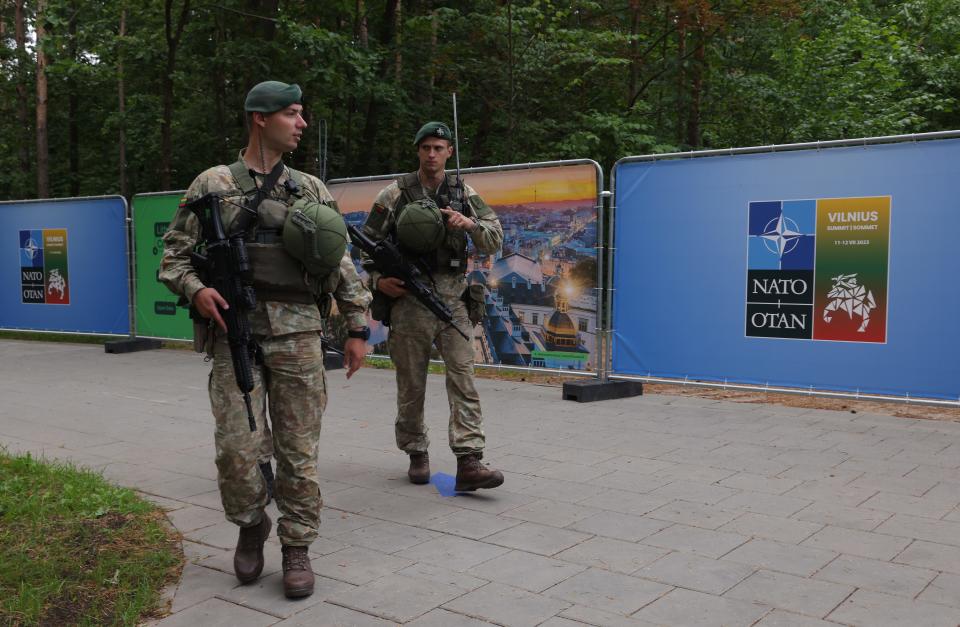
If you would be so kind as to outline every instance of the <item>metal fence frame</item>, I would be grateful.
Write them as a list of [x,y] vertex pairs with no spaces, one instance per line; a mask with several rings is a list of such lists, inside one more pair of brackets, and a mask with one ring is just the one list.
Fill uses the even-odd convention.
[[960,407],[960,401],[919,397],[873,394],[780,386],[762,385],[723,381],[708,381],[649,376],[616,374],[613,369],[612,359],[613,337],[613,303],[616,291],[613,281],[614,259],[616,255],[615,239],[616,209],[616,179],[618,167],[626,163],[713,157],[846,147],[865,147],[873,145],[960,138],[960,130],[945,131],[841,140],[822,141],[787,144],[642,155],[625,157],[618,160],[611,169],[609,220],[607,238],[607,289],[608,299],[605,311],[604,325],[607,338],[606,354],[607,360],[601,371],[601,380],[627,380],[735,390],[782,393],[862,400],[872,400],[956,407]]
[[[497,364],[484,364],[476,363],[474,367],[481,368],[524,372],[524,371],[596,378],[604,378],[604,365],[608,358],[606,354],[607,344],[603,321],[603,297],[604,289],[602,261],[605,228],[603,200],[607,194],[603,187],[603,170],[599,163],[591,159],[579,159],[559,160],[467,168],[460,169],[461,175],[505,171],[536,169],[577,165],[589,165],[595,168],[597,190],[595,210],[597,214],[597,241],[595,246],[597,253],[597,285],[594,289],[596,294],[596,315],[597,325],[594,329],[596,336],[596,369],[582,371]],[[325,182],[327,186],[337,184],[394,180],[406,173],[333,179]],[[390,359],[388,355],[370,355],[377,358]],[[430,360],[434,363],[443,363],[439,360]],[[448,174],[455,171],[447,169]]]
[[134,283],[132,257],[133,253],[131,207],[126,198],[118,194],[106,194],[104,195],[56,198],[0,201],[0,205],[68,202],[80,200],[94,200],[119,199],[123,202],[124,210],[124,223],[128,297],[128,335],[87,331],[75,331],[17,328],[0,327],[2,331],[41,333],[84,336],[117,337],[135,337],[134,316]]

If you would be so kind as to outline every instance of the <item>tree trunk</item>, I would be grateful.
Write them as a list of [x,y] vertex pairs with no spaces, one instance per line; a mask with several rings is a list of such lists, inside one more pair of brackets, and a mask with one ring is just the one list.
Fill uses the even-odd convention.
[[677,33],[678,37],[677,52],[676,114],[677,118],[675,135],[679,143],[683,144],[684,136],[683,131],[686,118],[685,114],[686,104],[685,92],[686,90],[686,75],[684,66],[686,53],[686,32],[685,15],[679,14],[678,18]]
[[119,30],[117,74],[118,78],[118,96],[119,130],[118,136],[119,158],[119,183],[120,195],[129,200],[127,176],[125,118],[125,90],[123,56],[124,48],[124,39],[126,32],[126,7],[121,7]]
[[478,127],[471,149],[471,167],[486,165],[489,159],[487,144],[492,129],[493,115],[493,110],[489,98],[483,96]]
[[279,0],[251,0],[249,5],[250,11],[253,15],[268,19],[260,19],[256,17],[252,17],[252,31],[265,41],[273,41],[276,33],[276,22],[273,20],[277,17],[279,6]]
[[[655,128],[663,128],[664,123],[663,121],[665,108],[664,101],[666,88],[659,88],[656,95],[657,99],[656,116],[656,121]],[[669,36],[664,36],[661,40],[661,65],[666,66],[668,62],[668,50]],[[663,13],[663,32],[668,33],[672,27],[672,11],[667,7]]]
[[[381,106],[375,94],[368,99],[366,122],[363,135],[362,147],[366,158],[363,162],[365,173],[372,174],[378,167],[377,157],[379,153],[377,149],[377,136]],[[395,37],[396,16],[399,8],[399,0],[387,0],[385,7],[384,17],[380,40],[384,46],[388,47]],[[390,67],[389,58],[385,56],[380,65],[379,72],[379,78],[382,82],[387,78]]]
[[368,24],[364,0],[356,0],[355,7],[355,35],[362,48],[368,48],[369,42]]
[[439,21],[437,12],[435,9],[431,14],[431,33],[430,60],[428,72],[428,88],[425,95],[425,106],[430,110],[433,105],[434,93],[436,85],[437,49],[438,39]]
[[17,117],[22,135],[19,143],[18,158],[19,166],[25,180],[29,175],[31,168],[29,144],[29,109],[26,65],[29,60],[25,48],[26,38],[26,31],[25,0],[14,0],[15,14],[14,32],[15,36],[17,69],[16,73]]
[[687,114],[686,135],[686,143],[692,148],[698,148],[702,144],[700,120],[703,85],[703,75],[705,67],[705,31],[703,21],[703,15],[698,15],[697,38],[691,71],[689,106]]
[[[219,148],[218,152],[221,159],[230,152],[230,148],[227,128],[226,81],[222,60],[217,57],[213,67],[213,81],[215,104],[215,113],[217,121]],[[223,12],[217,11],[215,15],[215,41],[218,51],[223,49],[227,38],[226,36]]]
[[49,161],[47,115],[47,105],[48,101],[46,69],[48,62],[44,49],[46,42],[45,17],[45,0],[37,0],[37,14],[35,27],[37,63],[36,78],[36,110],[37,178],[37,198],[46,198],[50,196],[49,183]]
[[[79,137],[79,99],[76,81],[72,78],[68,78],[66,84],[68,95],[68,140],[69,192],[71,196],[80,196]],[[76,1],[74,0],[70,3],[71,16],[68,26],[68,54],[71,62],[77,62],[77,16]]]
[[165,38],[167,46],[167,56],[162,84],[161,156],[160,171],[160,184],[162,189],[167,190],[171,188],[172,175],[171,171],[172,149],[172,123],[174,99],[174,74],[176,66],[176,55],[178,46],[189,15],[190,0],[183,0],[180,14],[175,25],[173,21],[173,0],[165,0],[164,6],[165,22]]
[[639,0],[630,0],[631,24],[630,62],[627,100],[628,106],[633,103],[636,96],[638,84],[640,64],[639,43],[640,5]]
[[508,0],[508,50],[509,82],[508,105],[507,109],[508,121],[508,128],[507,135],[508,145],[507,156],[508,162],[513,162],[514,158],[514,140],[515,118],[514,114],[515,98],[515,66],[514,49],[512,0]]
[[[394,28],[395,36],[394,71],[394,77],[395,87],[398,92],[402,91],[402,68],[403,64],[402,47],[402,0],[397,0],[397,9],[394,16],[395,20]],[[391,171],[398,171],[401,160],[400,155],[401,136],[400,115],[394,115],[394,120],[391,147],[391,163],[388,169]]]
[[[345,129],[345,140],[344,151],[345,163],[354,165],[358,160],[358,156],[352,154],[354,146],[353,135],[354,118],[358,107],[356,95],[351,91],[347,106]],[[364,0],[355,0],[355,16],[353,28],[354,37],[362,49],[367,49],[369,44],[368,35],[368,25]],[[354,174],[352,166],[348,166],[347,174]]]

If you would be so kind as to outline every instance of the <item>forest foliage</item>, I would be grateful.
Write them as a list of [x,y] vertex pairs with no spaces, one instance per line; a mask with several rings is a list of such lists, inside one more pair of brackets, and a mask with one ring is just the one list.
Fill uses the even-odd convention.
[[289,157],[291,165],[327,178],[381,174],[412,169],[416,162],[410,140],[424,120],[452,120],[450,93],[457,92],[462,165],[475,166],[586,157],[599,161],[606,171],[622,156],[659,152],[785,143],[946,130],[960,127],[960,0],[608,0],[560,2],[549,0],[148,0],[0,0],[0,170],[0,200],[133,193],[185,188],[197,173],[213,164],[232,162],[245,141],[242,101],[250,86],[266,78],[301,84],[310,126],[299,149]]

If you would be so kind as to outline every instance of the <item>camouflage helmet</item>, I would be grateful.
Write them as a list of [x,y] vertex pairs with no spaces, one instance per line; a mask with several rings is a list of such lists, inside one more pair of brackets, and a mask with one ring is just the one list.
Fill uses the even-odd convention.
[[292,256],[301,262],[310,275],[324,277],[338,268],[345,251],[348,237],[344,219],[336,210],[326,205],[304,199],[295,202],[287,214],[282,233],[282,239],[285,250]]
[[425,198],[407,204],[401,209],[396,226],[397,237],[401,245],[409,251],[419,254],[423,254],[437,249],[443,241],[446,233],[442,214],[434,201]]

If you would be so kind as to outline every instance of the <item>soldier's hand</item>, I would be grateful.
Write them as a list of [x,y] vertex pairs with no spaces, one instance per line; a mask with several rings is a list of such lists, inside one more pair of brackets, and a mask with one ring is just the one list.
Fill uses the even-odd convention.
[[381,277],[377,283],[377,289],[386,295],[392,298],[399,298],[406,295],[407,291],[404,286],[406,284],[401,279],[394,277]]
[[472,231],[477,227],[477,223],[472,219],[456,211],[449,207],[439,209],[446,217],[446,223],[447,227],[456,230]]
[[208,287],[200,289],[194,296],[193,304],[201,315],[206,318],[214,320],[225,333],[228,329],[218,309],[229,310],[229,305],[216,289]]
[[343,364],[347,371],[345,376],[349,379],[359,369],[363,366],[367,346],[365,340],[358,338],[348,338],[344,345],[344,351]]

